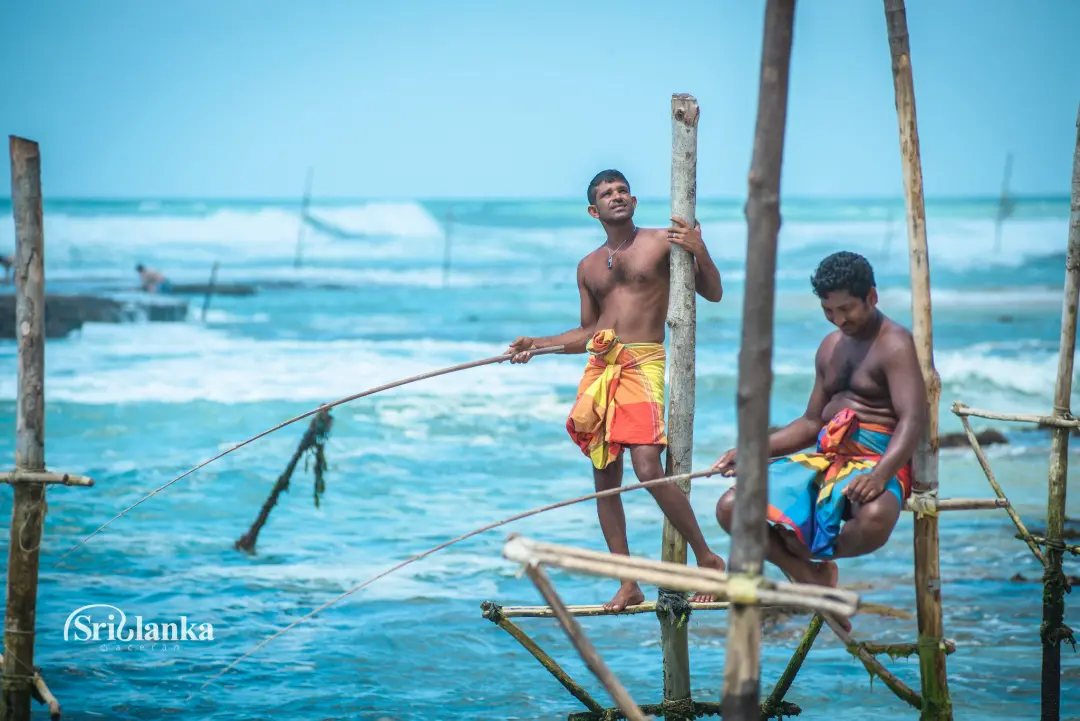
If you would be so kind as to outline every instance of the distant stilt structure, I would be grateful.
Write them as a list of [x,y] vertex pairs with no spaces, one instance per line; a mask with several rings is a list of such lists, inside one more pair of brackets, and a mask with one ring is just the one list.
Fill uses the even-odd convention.
[[[766,4],[753,156],[748,179],[749,192],[745,212],[748,223],[746,277],[737,388],[737,451],[738,465],[729,570],[730,575],[753,588],[762,582],[768,535],[767,513],[768,499],[769,420],[772,377],[776,259],[780,224],[780,187],[788,98],[788,86],[796,0],[768,0]],[[762,715],[760,696],[761,636],[761,609],[758,604],[733,602],[730,609],[721,704],[723,718],[732,721],[757,721]]]
[[313,180],[313,168],[309,167],[307,171],[304,194],[302,199],[294,264],[294,268],[299,269],[302,263],[302,244],[305,236],[308,219],[308,211]]
[[1004,221],[1013,214],[1015,207],[1015,203],[1009,196],[1009,186],[1011,175],[1013,157],[1011,152],[1006,155],[1005,167],[1003,177],[1001,196],[999,202],[995,226],[995,233],[994,254],[1000,254],[1002,247],[1002,228]]
[[453,225],[453,212],[452,207],[447,209],[445,217],[444,230],[444,247],[443,270],[442,283],[444,288],[448,284],[451,267],[451,256]]
[[205,322],[207,313],[209,309],[210,303],[215,290],[217,274],[220,262],[216,261],[213,264],[201,312],[201,321]]

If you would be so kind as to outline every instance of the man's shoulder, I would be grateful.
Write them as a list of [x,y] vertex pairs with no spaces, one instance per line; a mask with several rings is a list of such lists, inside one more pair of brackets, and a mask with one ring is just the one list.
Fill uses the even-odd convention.
[[895,350],[913,345],[914,339],[912,332],[905,326],[891,319],[886,316],[880,332],[878,336],[878,340],[886,349]]

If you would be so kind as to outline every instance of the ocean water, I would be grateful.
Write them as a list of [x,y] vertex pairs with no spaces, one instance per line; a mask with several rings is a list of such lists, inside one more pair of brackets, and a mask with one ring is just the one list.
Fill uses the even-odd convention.
[[[507,532],[603,550],[593,503],[575,505],[476,536],[374,583],[271,642],[204,690],[202,683],[277,630],[402,559],[491,521],[592,490],[589,465],[562,427],[585,357],[541,357],[526,366],[494,365],[418,383],[337,408],[328,450],[327,490],[319,509],[313,503],[311,473],[301,465],[262,533],[254,557],[234,550],[306,428],[303,421],[243,448],[150,498],[54,568],[62,553],[121,510],[203,459],[316,405],[406,376],[500,353],[515,336],[553,334],[577,324],[574,264],[603,238],[580,201],[326,202],[313,204],[300,269],[295,268],[298,203],[159,200],[46,202],[46,278],[51,293],[131,290],[140,260],[180,281],[204,281],[217,260],[220,281],[259,283],[258,296],[214,298],[205,323],[195,296],[187,323],[89,324],[67,339],[49,341],[46,355],[47,465],[96,478],[94,489],[50,489],[41,571],[36,658],[69,719],[556,719],[583,709],[513,639],[481,617],[480,603],[541,604],[537,591],[500,553]],[[1047,412],[1052,407],[1068,218],[1066,197],[1020,201],[994,252],[993,201],[957,200],[928,203],[937,365],[943,379],[942,432],[960,430],[948,407],[955,401],[1005,411]],[[1002,511],[943,514],[940,526],[946,635],[959,647],[947,662],[957,719],[1033,719],[1039,708],[1041,586],[1010,577],[1039,578],[1038,566]],[[786,201],[779,260],[772,417],[779,424],[802,412],[812,381],[812,354],[828,327],[807,278],[820,257],[838,249],[858,249],[874,262],[885,313],[909,321],[908,265],[902,202]],[[719,305],[699,301],[694,467],[704,468],[735,442],[735,390],[746,231],[740,202],[701,201],[698,210],[706,241],[724,276],[726,295]],[[808,719],[910,718],[911,711],[865,672],[825,630],[788,695]],[[582,620],[593,643],[639,703],[662,699],[658,623],[646,616]],[[995,470],[1024,520],[1036,528],[1045,514],[1049,435],[1016,426],[975,421],[1007,432],[1010,444],[987,449]],[[842,583],[861,585],[864,598],[914,612],[911,518],[905,514],[888,546],[868,557],[840,562]],[[63,631],[74,610],[105,603],[147,623],[213,624],[214,640],[164,644],[84,641]],[[690,625],[692,686],[697,699],[718,700],[724,663],[726,615],[702,611]],[[518,623],[603,703],[611,703],[552,619],[523,619]],[[942,497],[989,497],[993,494],[969,450],[948,450],[941,457]],[[625,495],[631,551],[658,559],[662,516],[649,495]],[[14,462],[16,345],[0,340],[0,454]],[[808,619],[799,616],[767,630],[762,685],[768,693]],[[709,479],[696,484],[691,499],[710,544],[726,556],[730,541],[715,522],[714,503],[729,482]],[[569,603],[604,603],[615,590],[611,580],[551,572]],[[916,621],[856,616],[855,637],[891,642],[916,640]],[[1080,718],[1080,656],[1063,650],[1063,717]],[[670,213],[663,200],[639,205],[639,224],[663,225]],[[918,689],[918,661],[884,659],[896,675]],[[444,285],[443,262],[448,213],[452,214],[451,272]],[[1080,492],[1070,471],[1069,515],[1080,518]],[[0,223],[0,250],[13,247],[12,222]],[[0,493],[0,524],[10,519],[11,492]],[[1066,621],[1080,629],[1080,612],[1073,598]]]

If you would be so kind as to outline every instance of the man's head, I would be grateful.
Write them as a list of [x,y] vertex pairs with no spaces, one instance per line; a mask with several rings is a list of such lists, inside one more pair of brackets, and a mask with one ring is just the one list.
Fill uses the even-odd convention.
[[141,263],[136,265],[136,271],[140,273],[141,273],[145,270],[145,266]]
[[599,172],[588,185],[587,196],[589,202],[588,213],[603,223],[619,223],[632,219],[636,204],[636,198],[631,195],[629,182],[619,170],[610,169]]
[[822,260],[810,280],[814,291],[820,299],[826,318],[846,335],[858,335],[875,321],[877,296],[873,270],[866,258],[853,252],[841,251],[828,256]]

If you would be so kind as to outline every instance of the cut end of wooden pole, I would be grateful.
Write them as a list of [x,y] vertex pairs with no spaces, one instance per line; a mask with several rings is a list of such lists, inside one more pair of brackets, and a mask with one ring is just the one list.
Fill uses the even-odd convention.
[[14,135],[9,135],[9,145],[11,156],[14,157],[17,155],[22,157],[35,156],[39,154],[39,144],[35,141],[31,140]]
[[696,126],[700,113],[700,108],[696,99],[693,95],[685,93],[677,93],[672,95],[672,113],[673,119],[684,124],[688,127],[692,127]]

